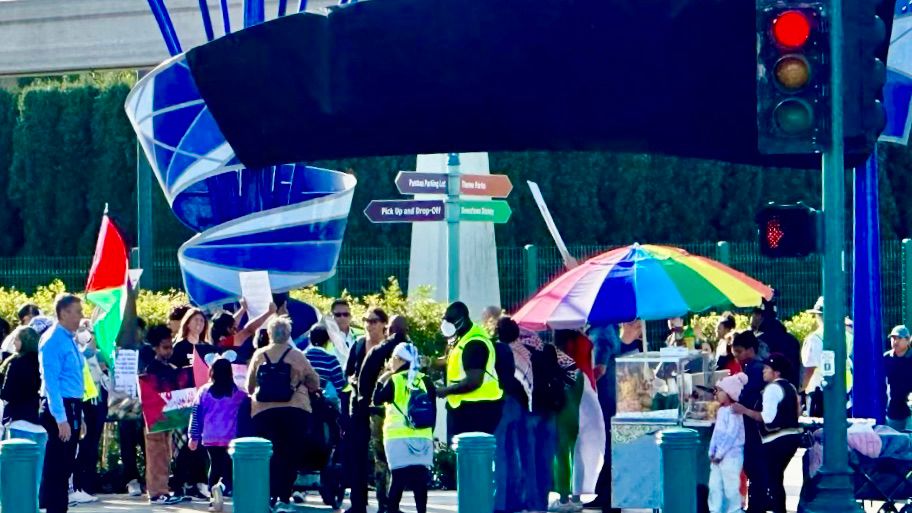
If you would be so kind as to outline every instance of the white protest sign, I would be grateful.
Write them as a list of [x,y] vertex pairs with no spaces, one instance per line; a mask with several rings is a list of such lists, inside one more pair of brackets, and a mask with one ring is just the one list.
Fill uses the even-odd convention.
[[254,319],[266,313],[272,300],[272,293],[267,271],[254,271],[250,272],[240,272],[239,276],[242,295],[247,304],[248,314],[248,319]]
[[138,373],[138,358],[139,352],[135,350],[120,349],[116,351],[114,365],[114,391],[134,399],[138,397],[138,385],[137,381]]

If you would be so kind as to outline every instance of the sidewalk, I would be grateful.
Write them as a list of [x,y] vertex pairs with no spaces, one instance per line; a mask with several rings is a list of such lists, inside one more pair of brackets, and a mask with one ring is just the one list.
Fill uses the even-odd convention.
[[[191,513],[207,511],[207,503],[203,501],[172,506],[150,506],[144,498],[133,498],[125,496],[102,496],[102,502],[70,508],[71,513],[110,513],[119,512],[142,513]],[[787,506],[791,513],[797,510],[798,498],[802,482],[801,465],[801,457],[804,452],[800,450],[789,466],[786,473],[786,491],[788,495]],[[431,491],[429,495],[428,513],[457,513],[456,492]],[[298,507],[301,512],[328,513],[333,510],[323,505],[318,495],[309,495],[307,504]],[[402,513],[416,513],[410,492],[406,492],[401,505]],[[866,512],[876,513],[882,504],[865,504]],[[370,512],[376,512],[376,504],[373,502]],[[225,512],[230,513],[233,509],[226,505]],[[639,513],[639,510],[625,510],[629,513]],[[652,513],[644,509],[642,513]]]

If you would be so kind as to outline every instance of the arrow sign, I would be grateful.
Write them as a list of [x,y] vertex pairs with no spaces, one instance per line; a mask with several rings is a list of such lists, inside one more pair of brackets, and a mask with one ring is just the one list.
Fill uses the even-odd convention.
[[[447,173],[428,173],[405,171],[400,171],[397,175],[395,182],[397,188],[401,194],[447,194]],[[508,176],[504,175],[483,175],[461,174],[460,178],[461,194],[472,196],[507,197],[512,190],[513,186]]]
[[508,176],[504,175],[460,175],[461,194],[473,196],[507,197],[512,190],[513,186]]
[[364,211],[364,213],[372,223],[395,223],[441,221],[445,219],[444,201],[440,200],[372,200]]
[[395,183],[398,189],[401,194],[447,194],[447,174],[443,173],[424,173],[418,172],[400,171],[396,177]]
[[501,200],[496,200],[488,201],[480,200],[478,201],[460,201],[459,204],[460,211],[459,216],[460,221],[491,222],[496,223],[506,223],[510,217],[512,212],[508,202]]

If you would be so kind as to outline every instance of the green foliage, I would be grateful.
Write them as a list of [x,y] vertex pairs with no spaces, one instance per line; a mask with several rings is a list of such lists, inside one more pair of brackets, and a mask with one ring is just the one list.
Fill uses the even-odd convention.
[[[440,356],[445,345],[438,328],[446,305],[430,299],[429,290],[422,289],[410,297],[406,296],[396,279],[391,277],[387,285],[380,292],[359,297],[353,297],[346,292],[341,295],[351,303],[353,319],[357,325],[369,306],[380,306],[390,315],[402,315],[409,321],[410,335],[423,355]],[[63,281],[56,280],[48,285],[39,287],[32,296],[16,289],[0,287],[0,316],[11,322],[15,320],[18,308],[28,302],[35,302],[44,312],[51,312],[56,295],[67,291]],[[137,313],[150,324],[166,323],[170,309],[174,306],[188,303],[188,298],[183,292],[175,290],[160,292],[141,290],[137,302]],[[291,292],[291,297],[312,304],[322,312],[328,312],[333,298],[322,295],[316,287],[309,287]],[[86,316],[91,314],[91,305],[85,303]]]
[[783,322],[787,330],[798,339],[802,344],[808,335],[815,331],[818,327],[816,315],[807,312],[803,312],[796,315],[790,319]]
[[[723,314],[712,312],[706,314],[694,315],[690,320],[690,326],[693,328],[695,336],[698,340],[708,340],[717,341],[716,331],[716,327]],[[743,330],[750,328],[750,317],[746,315],[735,314],[736,324],[736,330]]]
[[173,289],[166,292],[154,292],[146,290],[140,290],[137,300],[137,309],[138,315],[146,321],[148,325],[161,324],[167,324],[169,312],[173,306],[190,303],[185,293]]
[[[406,296],[395,277],[390,277],[387,284],[379,293],[369,294],[359,298],[351,296],[346,290],[340,296],[350,302],[353,322],[357,326],[369,307],[381,307],[389,316],[398,315],[404,316],[408,321],[410,336],[422,354],[432,356],[440,356],[445,346],[445,342],[439,332],[439,327],[446,305],[430,299],[430,290],[422,288],[410,297]],[[333,298],[322,295],[317,287],[309,287],[290,293],[293,298],[313,305],[323,312],[328,312]]]

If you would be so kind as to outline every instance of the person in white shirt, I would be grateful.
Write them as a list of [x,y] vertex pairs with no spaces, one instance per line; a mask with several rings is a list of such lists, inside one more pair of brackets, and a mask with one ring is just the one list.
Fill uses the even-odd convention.
[[815,316],[817,323],[817,329],[808,335],[804,341],[801,352],[802,364],[804,368],[801,386],[803,392],[806,396],[806,412],[809,417],[823,417],[822,369],[823,341],[823,298],[819,298],[812,309],[807,311]]
[[717,413],[716,420],[709,448],[710,468],[708,505],[710,513],[737,513],[741,511],[742,499],[740,488],[740,478],[743,465],[745,436],[743,415],[734,412],[732,405],[737,402],[744,387],[748,381],[748,377],[744,372],[721,379],[716,387],[716,399],[722,405]]

